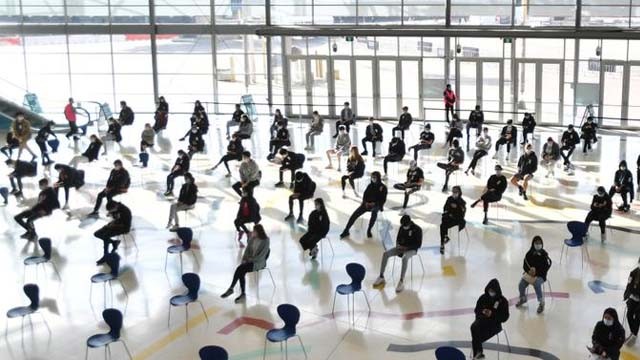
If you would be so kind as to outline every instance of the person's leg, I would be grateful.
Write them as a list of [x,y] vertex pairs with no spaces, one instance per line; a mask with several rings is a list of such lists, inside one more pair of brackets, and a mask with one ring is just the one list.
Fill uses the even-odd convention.
[[640,303],[635,301],[632,299],[627,299],[627,318],[629,325],[630,331],[633,335],[638,336],[638,331],[640,327]]
[[347,175],[345,175],[341,177],[341,186],[343,193],[345,190],[346,184],[346,180],[350,177]]
[[232,173],[231,172],[228,163],[229,159],[230,160],[234,158],[227,155],[226,155],[224,156],[223,156],[222,160],[226,169],[228,174]]
[[9,178],[12,189],[12,191],[17,191],[16,181],[15,180],[15,176],[11,174],[8,176]]
[[536,279],[533,285],[536,295],[537,299],[539,303],[544,304],[545,300],[544,299],[543,287],[544,281],[541,277],[536,277]]
[[101,206],[102,202],[104,198],[107,194],[107,192],[108,191],[104,190],[100,192],[99,192],[97,196],[96,201],[93,212],[96,213],[98,212]]
[[288,200],[289,208],[289,214],[292,215],[293,213],[293,204],[294,196],[292,195],[290,195]]
[[299,206],[299,219],[302,219],[304,208],[304,202],[306,199],[302,197],[300,197],[298,198]]
[[350,175],[348,178],[349,183],[352,188],[352,190],[356,191],[355,186],[354,179],[355,179],[354,175]]
[[370,238],[370,233],[374,226],[377,219],[377,217],[379,209],[378,205],[374,205],[374,206],[371,210],[371,214],[367,231],[367,234]]
[[366,136],[364,139],[363,137],[361,141],[363,148],[363,153],[367,153],[367,147],[366,143],[367,139]]
[[[16,181],[18,188],[18,190],[21,194],[23,190],[22,176],[16,176]],[[626,197],[625,198],[626,200]]]
[[363,215],[366,211],[365,207],[364,205],[360,205],[353,213],[349,219],[345,228],[343,232],[343,234],[348,234],[348,233],[350,229],[358,218]]
[[242,186],[240,182],[238,181],[232,185],[232,189],[240,196],[242,195],[241,190]]
[[384,275],[388,261],[389,258],[393,256],[398,256],[399,252],[399,250],[395,247],[384,252],[382,257],[380,269],[380,273],[379,277],[384,278]]
[[523,303],[527,302],[526,301],[525,293],[526,289],[529,284],[528,282],[521,278],[518,285],[520,302]]
[[329,164],[328,167],[331,168],[332,166],[332,161],[331,156],[333,152],[333,149],[330,149],[326,151],[326,156]]
[[452,169],[449,167],[448,166],[445,170],[445,180],[443,188],[446,189],[448,186],[448,182],[452,173]]
[[[625,208],[629,206],[628,205],[627,195],[630,194],[627,188],[623,186],[620,192],[620,196],[622,197],[623,201],[623,205]],[[18,181],[20,181],[20,178],[18,178]],[[631,196],[629,196],[629,197],[631,201]]]
[[178,202],[170,204],[170,208],[168,222],[167,226],[169,227],[170,226],[174,223],[174,219],[176,219],[177,210],[177,206]]
[[233,289],[238,282],[240,278],[244,278],[245,274],[248,272],[247,267],[247,263],[243,263],[237,267],[234,273],[229,289]]
[[416,250],[411,250],[409,251],[405,251],[403,254],[402,259],[402,263],[400,279],[401,282],[404,281],[405,276],[408,266],[408,264],[411,258],[412,257],[417,254]]
[[305,133],[305,139],[306,147],[309,148],[310,146],[310,138],[312,131],[313,130],[310,130]]
[[167,175],[166,182],[166,192],[168,193],[172,191],[173,189],[174,183],[174,179],[175,177],[172,172]]
[[606,220],[603,215],[597,220],[599,221],[599,225],[601,233],[601,235],[605,235],[606,231]]
[[568,163],[572,162],[570,161],[573,151],[574,153],[575,147],[575,146],[571,146],[569,150],[567,155],[567,159]]
[[29,229],[26,222],[25,223],[25,219],[29,218],[33,213],[31,210],[26,210],[14,216],[14,220],[23,228],[27,231],[29,230]]
[[406,190],[405,189],[404,194],[403,204],[402,208],[405,209],[407,208],[410,192]]
[[65,184],[62,186],[64,187],[65,201],[65,206],[67,206],[69,200],[70,186],[71,185]]
[[480,333],[481,331],[480,321],[479,320],[475,320],[472,324],[470,328],[471,335],[472,339],[472,350],[474,358],[477,354],[482,353],[483,349],[482,348],[482,341],[480,341],[481,337]]
[[390,157],[390,155],[386,155],[388,156],[385,156],[383,162],[383,167],[384,173],[386,176],[388,169],[388,164]]

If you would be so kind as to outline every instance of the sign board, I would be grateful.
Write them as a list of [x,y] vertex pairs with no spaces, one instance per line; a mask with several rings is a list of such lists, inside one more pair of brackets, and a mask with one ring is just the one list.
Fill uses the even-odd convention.
[[245,110],[245,112],[250,119],[253,120],[257,120],[257,111],[253,99],[252,95],[248,94],[249,95],[245,95],[241,96],[241,102],[243,106],[244,104]]
[[26,107],[31,111],[38,114],[42,113],[42,109],[37,96],[35,93],[26,93],[24,97],[23,104]]

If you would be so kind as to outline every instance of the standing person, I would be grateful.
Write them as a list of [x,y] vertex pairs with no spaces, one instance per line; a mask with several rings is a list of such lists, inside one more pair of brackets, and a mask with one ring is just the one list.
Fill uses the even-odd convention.
[[501,131],[500,138],[496,141],[495,146],[495,154],[493,159],[498,159],[499,151],[501,146],[506,144],[507,150],[506,161],[508,161],[512,145],[515,146],[517,139],[517,130],[515,126],[513,126],[513,120],[507,120],[507,125],[503,127]]
[[238,130],[235,134],[242,140],[246,139],[250,139],[253,132],[253,124],[252,122],[246,114],[243,114],[241,118],[241,119]]
[[386,201],[388,191],[386,186],[381,181],[380,173],[376,171],[371,173],[371,181],[364,193],[362,202],[350,217],[346,226],[342,233],[340,234],[340,238],[345,238],[349,236],[349,231],[357,219],[365,213],[370,211],[371,215],[367,230],[367,237],[369,238],[373,237],[371,231],[376,222],[378,211],[383,211],[384,205]]
[[452,189],[452,194],[447,199],[443,208],[442,219],[440,227],[440,255],[444,254],[445,245],[450,241],[448,234],[449,229],[458,225],[458,231],[464,230],[466,226],[465,216],[466,212],[466,202],[462,197],[461,186],[454,186]]
[[37,165],[36,161],[28,162],[20,160],[8,160],[5,163],[9,168],[13,168],[13,171],[8,175],[12,189],[11,193],[17,197],[22,197],[23,195],[22,191],[23,187],[22,178],[27,177],[33,177],[37,175]]
[[539,305],[536,312],[540,314],[544,311],[545,303],[543,289],[543,285],[547,280],[547,275],[552,263],[547,252],[543,248],[544,245],[541,237],[536,235],[533,239],[529,250],[526,254],[523,263],[523,268],[524,272],[518,286],[519,290],[519,300],[515,307],[521,308],[527,301],[525,293],[526,289],[530,284],[534,288]]
[[280,110],[281,109],[276,109],[274,115],[274,117],[272,123],[270,127],[270,134],[272,139],[275,138],[275,134],[278,128],[278,123],[281,122],[287,121],[282,114]]
[[563,134],[561,140],[562,147],[561,148],[561,155],[564,161],[564,171],[570,173],[568,174],[573,175],[573,171],[574,167],[571,161],[571,156],[580,141],[579,135],[577,133],[574,129],[573,125],[569,124],[567,130]]
[[[624,160],[619,163],[619,169],[615,172],[614,177],[614,184],[609,191],[609,195],[612,199],[614,194],[619,193],[623,200],[623,204],[618,207],[619,211],[627,212],[631,209],[629,204],[633,201],[634,188],[633,179],[632,173],[628,170],[627,166],[627,162]],[[627,195],[629,195],[629,199],[627,202]]]
[[450,176],[453,172],[459,170],[460,166],[464,161],[464,151],[460,147],[457,139],[453,141],[452,146],[448,152],[448,162],[446,163],[441,162],[437,163],[437,166],[445,171],[445,181],[442,190],[444,192],[448,191],[448,184]]
[[474,208],[479,202],[483,201],[483,207],[484,215],[483,224],[486,225],[488,224],[488,214],[489,204],[491,203],[500,201],[507,187],[507,181],[506,177],[502,173],[502,167],[498,163],[495,167],[495,174],[490,176],[488,180],[485,188],[480,198],[471,204],[471,208]]
[[400,115],[398,125],[392,129],[392,136],[395,136],[396,132],[396,131],[400,131],[401,135],[401,138],[404,142],[405,136],[405,131],[410,129],[410,126],[413,120],[411,115],[408,111],[408,107],[404,106],[402,109],[402,114]]
[[94,233],[95,237],[103,241],[103,256],[95,262],[98,266],[106,262],[109,253],[108,249],[110,244],[112,247],[111,253],[115,253],[121,241],[112,239],[119,235],[127,234],[131,231],[132,219],[132,214],[130,209],[122,203],[109,200],[106,206],[108,212],[112,220]]
[[483,157],[486,156],[492,147],[492,140],[487,127],[484,127],[482,134],[477,136],[475,147],[475,151],[472,160],[469,165],[467,169],[464,171],[467,176],[470,170],[472,175],[475,175],[475,169],[479,160]]
[[508,320],[509,316],[509,303],[502,293],[500,285],[497,279],[492,279],[485,288],[484,292],[479,298],[474,309],[475,319],[470,328],[472,340],[473,359],[484,359],[482,343],[486,341],[502,331],[502,324]]
[[422,245],[423,235],[422,229],[412,221],[410,215],[403,215],[400,220],[400,227],[397,235],[396,246],[384,252],[382,258],[379,277],[376,280],[373,285],[374,288],[382,287],[386,284],[384,274],[389,258],[396,255],[402,259],[401,275],[398,283],[396,287],[396,293],[401,293],[404,289],[404,280],[410,259],[418,252]]
[[223,163],[227,171],[226,177],[231,177],[231,173],[230,169],[228,165],[228,161],[242,161],[242,153],[245,151],[242,145],[242,141],[236,133],[234,133],[227,147],[227,153],[221,157],[219,161],[210,171],[215,171],[220,164]]
[[178,150],[178,156],[171,170],[166,179],[167,188],[163,196],[173,196],[174,181],[176,177],[182,176],[189,171],[190,165],[190,156],[182,150]]
[[197,200],[198,188],[195,182],[195,180],[191,173],[188,172],[184,174],[184,182],[180,190],[179,196],[176,202],[172,203],[170,206],[169,216],[167,226],[168,230],[176,232],[179,227],[179,218],[177,214],[178,211],[184,211],[193,209]]
[[241,264],[237,266],[233,276],[233,279],[229,288],[226,292],[221,295],[223,299],[233,294],[236,284],[240,282],[241,294],[233,302],[240,303],[246,300],[245,285],[245,277],[247,273],[261,270],[265,268],[268,257],[270,253],[270,243],[269,238],[266,234],[262,225],[258,224],[254,226],[253,230],[248,238],[248,244],[243,254]]
[[299,241],[304,251],[309,250],[309,254],[312,260],[316,259],[318,251],[318,243],[327,236],[330,228],[330,220],[325,207],[324,201],[320,198],[316,198],[314,201],[315,209],[310,213],[308,221],[307,232],[301,237]]
[[549,137],[544,145],[543,145],[541,165],[547,169],[547,174],[544,176],[547,178],[555,176],[555,166],[557,162],[560,158],[560,148],[558,144],[557,144],[552,137]]
[[52,214],[53,210],[58,209],[60,205],[55,194],[54,190],[50,187],[47,179],[43,177],[38,183],[40,191],[37,202],[33,207],[18,214],[13,218],[17,223],[27,231],[19,237],[35,242],[38,237],[34,225],[35,220]]
[[294,184],[294,177],[296,170],[303,168],[305,160],[304,154],[295,153],[284,148],[279,149],[279,153],[282,159],[281,166],[279,170],[279,181],[275,185],[275,187],[284,187],[283,176],[284,171],[291,171],[291,179],[290,188],[293,188]]
[[244,115],[244,113],[241,109],[241,105],[239,104],[235,104],[235,109],[232,115],[232,117],[226,124],[226,135],[228,140],[230,137],[230,127],[233,126],[238,126],[241,120],[242,115]]
[[583,154],[587,154],[587,150],[592,151],[592,143],[598,142],[596,133],[597,131],[598,125],[594,123],[592,117],[588,117],[586,122],[582,125],[581,130],[581,137],[583,140]]
[[406,209],[410,195],[420,190],[424,182],[424,173],[422,169],[417,166],[417,162],[411,159],[408,171],[407,170],[406,181],[403,183],[396,184],[392,187],[395,189],[403,191],[404,195],[403,205],[402,208]]
[[269,146],[270,152],[268,156],[267,155],[267,160],[272,161],[275,157],[278,152],[278,150],[285,146],[290,146],[291,144],[289,131],[286,127],[284,122],[280,122],[278,125],[278,129],[276,133],[276,137],[269,141]]
[[612,202],[611,198],[602,185],[597,188],[597,193],[593,196],[589,212],[585,220],[585,225],[588,231],[592,221],[597,220],[599,224],[601,232],[601,240],[603,243],[606,239],[606,220],[610,218],[612,214]]
[[100,153],[100,149],[103,144],[101,140],[94,133],[90,137],[90,143],[88,147],[85,152],[80,155],[74,156],[70,162],[69,165],[77,169],[78,164],[83,163],[89,163],[93,161],[98,159]]
[[105,187],[102,191],[98,193],[95,205],[93,210],[88,216],[98,216],[103,199],[106,198],[108,202],[111,202],[114,196],[127,192],[130,185],[130,177],[128,171],[124,168],[121,160],[115,160],[113,164],[115,166],[111,171]]
[[49,135],[52,135],[57,141],[57,137],[53,131],[55,124],[53,121],[48,121],[37,133],[35,140],[41,152],[42,163],[43,167],[49,165],[54,162],[49,157],[47,146],[47,142]]
[[325,169],[332,169],[332,161],[331,156],[334,155],[336,156],[338,164],[338,171],[341,171],[341,157],[348,155],[351,147],[351,140],[345,126],[340,126],[339,135],[336,140],[334,147],[326,151],[326,155],[329,163]]
[[233,190],[240,196],[242,196],[242,191],[245,190],[250,194],[253,195],[254,188],[260,184],[261,176],[261,172],[257,163],[251,157],[251,153],[248,151],[244,151],[242,154],[242,160],[239,171],[240,181],[239,181],[232,185]]
[[[513,185],[518,187],[520,196],[522,196],[524,200],[529,200],[526,193],[528,188],[528,182],[533,178],[534,174],[537,170],[538,160],[533,148],[532,144],[527,144],[525,147],[525,153],[521,155],[517,165],[518,171],[513,176],[510,181]],[[520,183],[522,180],[522,186]]]
[[359,198],[359,196],[356,190],[354,180],[364,177],[365,165],[364,160],[358,150],[357,146],[352,146],[350,150],[349,156],[347,160],[347,174],[341,177],[342,195],[346,199],[345,190],[347,180],[352,188],[355,196]]
[[523,135],[523,139],[521,143],[521,145],[527,144],[528,142],[528,134],[532,134],[532,140],[533,142],[534,132],[537,123],[536,122],[532,114],[531,114],[527,112],[525,114],[524,112],[524,117],[522,123]]
[[286,222],[294,219],[293,208],[294,200],[298,200],[299,206],[299,215],[297,219],[297,223],[303,223],[304,221],[303,215],[304,201],[313,197],[316,187],[316,183],[311,179],[307,173],[298,170],[295,175],[295,180],[293,189],[293,193],[289,197],[289,213],[284,219]]
[[617,311],[613,308],[607,308],[603,314],[602,320],[595,325],[592,336],[592,346],[587,348],[591,353],[600,357],[600,359],[617,360],[620,358],[620,350],[625,341],[625,330],[623,326],[619,321]]
[[363,147],[364,151],[362,153],[363,156],[367,156],[368,154],[366,142],[372,142],[372,155],[375,159],[376,153],[376,143],[378,142],[382,143],[383,139],[383,130],[381,126],[375,122],[374,117],[369,117],[369,123],[366,128],[365,133],[365,137],[361,140]]
[[62,209],[67,211],[69,208],[68,204],[69,198],[69,191],[72,186],[78,189],[84,185],[84,172],[80,170],[75,169],[67,165],[60,164],[56,164],[54,168],[58,173],[58,181],[52,185],[54,189],[56,194],[56,198],[58,198],[58,194],[60,187],[64,188],[64,195],[65,201],[64,205]]
[[135,115],[133,111],[127,104],[125,101],[120,101],[120,106],[121,108],[118,119],[119,123],[123,125],[124,126],[128,125],[132,125],[134,121]]
[[65,117],[68,122],[69,126],[69,132],[65,135],[67,139],[71,136],[74,136],[74,140],[78,139],[76,135],[78,129],[77,125],[77,121],[76,110],[74,106],[74,98],[69,98],[67,104],[64,109],[64,113]]
[[18,139],[16,138],[11,130],[10,129],[7,133],[6,138],[6,143],[0,150],[8,159],[11,159],[13,152],[13,150],[19,148],[20,143]]
[[14,121],[12,124],[12,128],[11,130],[14,136],[19,142],[19,148],[17,156],[17,160],[19,160],[23,150],[25,149],[33,156],[31,161],[35,161],[37,157],[35,153],[31,149],[28,145],[28,142],[31,138],[32,134],[31,123],[27,120],[23,112],[18,112]]
[[630,335],[626,341],[626,345],[630,347],[634,346],[637,339],[639,327],[640,327],[640,258],[635,268],[630,272],[627,285],[624,292],[623,299],[626,302],[627,308],[626,314],[630,330]]
[[305,135],[306,145],[305,150],[310,151],[314,149],[315,145],[315,137],[322,134],[324,126],[324,121],[317,111],[314,111],[312,115],[312,119],[310,124],[309,129]]
[[413,148],[414,154],[414,160],[417,161],[418,157],[418,151],[428,149],[430,149],[435,139],[435,135],[431,131],[431,125],[428,123],[424,125],[423,131],[420,134],[419,143],[408,148],[410,152]]
[[236,218],[234,222],[237,232],[237,240],[240,246],[243,247],[242,238],[245,233],[249,236],[249,231],[245,224],[253,222],[256,226],[261,220],[260,207],[255,198],[245,190],[243,190],[242,197],[239,203],[239,206]]
[[155,142],[155,132],[149,123],[146,123],[144,129],[141,134],[141,138],[140,149],[141,152],[147,152],[147,149],[153,147]]
[[339,126],[345,126],[348,133],[350,131],[350,127],[354,122],[354,115],[349,103],[350,102],[345,102],[340,114],[340,120],[336,121],[335,130],[336,131],[332,138],[337,138],[339,131]]
[[154,117],[155,122],[153,128],[156,133],[162,130],[166,129],[168,123],[169,105],[165,100],[164,96],[160,96],[158,102]]
[[476,105],[474,110],[470,112],[467,124],[466,125],[467,149],[469,152],[470,132],[471,127],[476,129],[476,137],[479,137],[483,128],[484,120],[484,115],[481,109],[480,105]]
[[404,141],[397,137],[393,137],[389,143],[388,154],[384,157],[383,161],[384,179],[387,179],[388,167],[389,162],[401,162],[406,153],[406,147]]
[[445,110],[445,118],[448,124],[450,121],[449,114],[450,112],[452,117],[455,113],[454,109],[456,101],[457,101],[457,97],[450,84],[447,84],[443,94]]

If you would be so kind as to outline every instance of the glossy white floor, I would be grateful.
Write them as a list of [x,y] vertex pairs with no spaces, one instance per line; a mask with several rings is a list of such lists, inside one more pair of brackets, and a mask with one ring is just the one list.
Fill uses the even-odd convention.
[[[208,154],[195,155],[192,167],[201,195],[186,224],[194,228],[199,266],[186,254],[183,270],[197,272],[203,281],[201,299],[208,314],[208,323],[197,305],[189,310],[189,332],[185,328],[184,309],[172,309],[171,325],[167,326],[168,299],[183,290],[178,259],[170,256],[167,272],[163,271],[166,246],[174,234],[164,230],[170,202],[162,196],[167,169],[173,163],[176,151],[186,144],[177,140],[188,127],[188,117],[171,117],[169,130],[158,139],[148,170],[130,166],[137,156],[137,145],[143,120],[141,115],[134,127],[125,128],[122,156],[110,147],[109,155],[85,167],[88,184],[78,192],[72,190],[70,216],[60,211],[36,223],[40,236],[53,238],[54,258],[63,279],[59,282],[52,270],[27,269],[26,282],[37,282],[41,288],[43,312],[51,329],[50,335],[38,316],[21,331],[20,320],[9,320],[7,336],[0,341],[1,359],[83,359],[87,336],[107,329],[101,318],[104,294],[98,285],[89,299],[90,276],[102,269],[94,265],[102,249],[92,233],[106,221],[104,215],[97,221],[84,219],[116,158],[123,158],[132,176],[132,189],[119,199],[133,210],[136,245],[121,250],[124,285],[128,292],[128,301],[120,287],[114,284],[113,306],[126,313],[123,336],[136,359],[196,359],[199,347],[211,344],[224,346],[234,359],[262,358],[265,329],[281,323],[275,308],[282,303],[294,303],[302,312],[299,332],[311,359],[435,359],[434,350],[439,343],[453,341],[468,355],[473,306],[490,278],[499,278],[506,298],[516,299],[523,257],[534,235],[541,235],[554,263],[549,275],[554,293],[543,315],[535,314],[535,299],[523,311],[510,306],[511,316],[506,325],[513,353],[501,352],[502,359],[584,359],[593,326],[606,307],[613,306],[623,315],[622,290],[630,270],[636,265],[640,247],[635,241],[640,228],[635,205],[629,214],[614,214],[606,243],[601,244],[596,226],[588,246],[590,258],[581,269],[580,250],[570,249],[568,261],[559,262],[560,247],[567,235],[565,221],[584,219],[596,185],[610,186],[619,159],[627,158],[634,173],[640,140],[625,133],[603,135],[593,153],[583,156],[579,148],[574,157],[577,168],[575,176],[566,176],[558,168],[556,181],[537,175],[529,202],[524,202],[510,186],[502,203],[507,207],[490,211],[490,225],[483,227],[480,207],[467,211],[469,242],[463,232],[459,249],[455,238],[442,257],[438,252],[438,227],[445,194],[440,192],[444,175],[434,164],[444,158],[443,126],[434,124],[438,144],[418,161],[427,173],[427,186],[413,199],[409,212],[425,231],[423,247],[424,274],[416,261],[404,292],[395,294],[391,266],[387,269],[388,285],[382,291],[371,288],[379,270],[383,239],[396,239],[402,195],[392,189],[380,224],[388,223],[392,227],[378,226],[373,239],[366,239],[362,226],[355,225],[350,241],[337,238],[360,199],[342,199],[336,170],[325,170],[325,152],[333,130],[328,125],[304,167],[318,184],[316,195],[325,199],[331,219],[330,237],[335,255],[325,243],[323,256],[314,262],[302,255],[298,240],[305,228],[284,222],[289,190],[274,188],[278,168],[265,161],[270,119],[260,119],[253,141],[244,141],[259,160],[264,173],[262,184],[256,191],[272,250],[268,265],[275,279],[275,289],[265,273],[258,288],[250,275],[246,305],[237,305],[218,296],[227,288],[242,252],[236,245],[233,224],[238,200],[221,168],[214,175],[206,172],[225,148],[223,119],[212,125],[208,140]],[[26,206],[11,198],[8,206],[0,208],[2,219],[0,262],[1,309],[28,303],[23,291],[23,258],[40,251],[17,236],[22,232],[11,217]],[[348,281],[344,265],[356,261],[368,268],[364,286],[373,310],[369,315],[362,295],[355,298],[355,325],[350,324],[346,312],[346,299],[338,298],[336,317],[330,316],[334,286]],[[479,194],[495,162],[488,156],[480,163],[477,176],[456,175],[452,180],[461,184],[468,203]],[[409,156],[399,166],[391,165],[388,187],[404,178]],[[304,148],[302,130],[295,123],[291,130],[296,151]],[[74,153],[64,141],[54,160],[66,163]],[[545,137],[559,135],[558,129],[543,129],[537,133],[536,151]],[[299,343],[291,342],[289,358],[304,358]],[[640,348],[624,348],[624,359],[640,359]],[[25,184],[25,194],[31,200],[37,193],[34,178]],[[352,129],[352,137],[359,145],[364,132],[364,123]],[[367,160],[367,172],[382,169],[382,159]],[[511,162],[502,162],[508,176],[513,172],[517,157],[513,153]],[[124,350],[117,346],[112,349],[113,359],[126,359]],[[416,123],[406,142],[412,144],[420,131]],[[268,347],[268,358],[280,357],[278,346]],[[100,349],[89,353],[91,359],[105,357]],[[497,352],[486,349],[487,359],[498,358]],[[389,140],[391,127],[385,124],[385,137]],[[492,127],[495,140],[498,128]],[[236,178],[236,163],[231,168]]]

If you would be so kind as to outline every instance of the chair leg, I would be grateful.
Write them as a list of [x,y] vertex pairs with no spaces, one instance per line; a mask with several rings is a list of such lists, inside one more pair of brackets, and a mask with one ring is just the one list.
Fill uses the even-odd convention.
[[269,268],[265,268],[267,271],[271,279],[274,289],[276,289],[276,285],[273,277],[271,272]]
[[209,321],[207,313],[201,301],[198,301],[198,303],[199,303],[203,313],[206,319],[207,323],[209,323]]
[[166,272],[167,265],[168,255],[168,251],[165,256],[165,260],[164,271]]
[[506,343],[507,343],[508,350],[511,354],[511,349],[510,342],[508,336],[508,335],[505,329],[503,329],[503,332],[505,336]]
[[266,358],[267,342],[266,335],[265,337],[263,351],[263,360],[267,359]]
[[182,252],[179,253],[180,265],[180,270],[181,274],[184,274],[183,267],[183,263]]
[[89,348],[90,347],[86,346],[85,353],[85,360],[88,360],[88,354]]
[[27,283],[26,282],[26,269],[27,267],[25,263],[23,266],[23,284]]
[[52,266],[54,270],[60,281],[62,281],[60,274],[57,268],[57,267],[53,261],[49,261],[49,262]]
[[170,328],[171,313],[172,307],[171,302],[169,305],[168,316],[167,327]]
[[110,347],[108,344],[106,347],[108,355],[108,359],[111,360],[112,358],[111,349],[110,351]]
[[328,238],[326,238],[327,241],[330,247],[332,254],[332,256],[335,256],[334,248],[333,247],[330,239]]
[[196,255],[195,252],[194,253],[192,249],[191,252],[191,253],[193,257],[194,261],[195,262],[197,267],[200,267],[200,265]]
[[188,322],[189,318],[188,311],[188,307],[189,303],[188,302],[185,306],[185,320],[186,332],[188,332],[189,326]]
[[420,260],[421,266],[423,273],[423,275],[426,274],[426,273],[423,261],[421,256],[418,252],[417,256],[418,254],[418,259]]
[[115,280],[117,280],[123,290],[124,293],[128,301],[128,293],[125,287],[124,286],[123,282],[118,278]]
[[127,352],[129,359],[132,360],[133,358],[129,350],[127,345],[126,344],[123,340],[121,340],[119,341],[123,344],[123,348],[124,347],[126,352]]
[[365,298],[369,311],[370,314],[371,310],[371,309],[367,294],[366,293],[365,291],[361,290],[361,291],[363,294]]
[[45,317],[43,313],[39,312],[35,312],[40,315],[43,321],[44,322],[48,332],[49,332],[50,336],[51,334],[51,330]]
[[306,360],[308,357],[307,353],[300,336],[298,335],[296,335],[299,341],[304,353],[305,357]]
[[337,294],[338,293],[334,291],[333,303],[332,308],[332,315],[334,315],[335,311],[335,306]]

